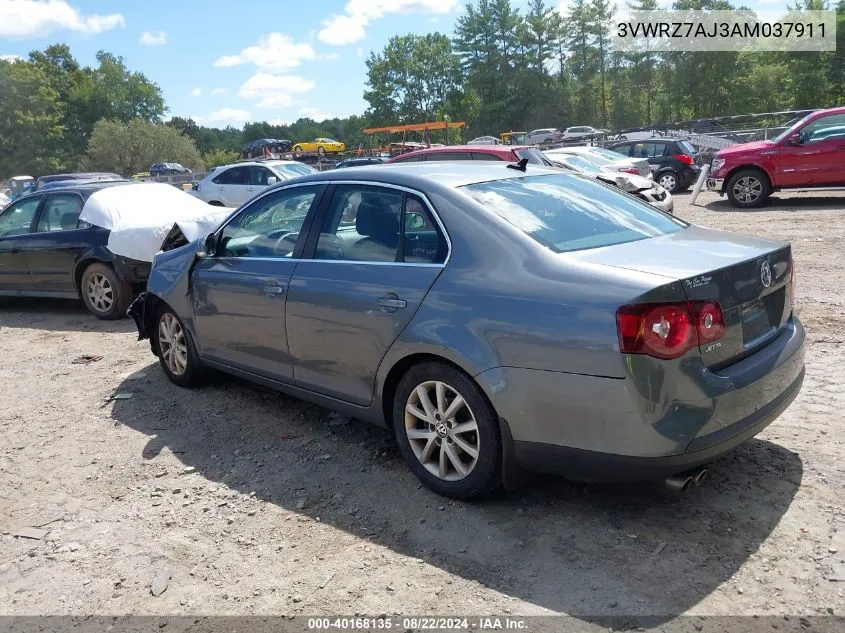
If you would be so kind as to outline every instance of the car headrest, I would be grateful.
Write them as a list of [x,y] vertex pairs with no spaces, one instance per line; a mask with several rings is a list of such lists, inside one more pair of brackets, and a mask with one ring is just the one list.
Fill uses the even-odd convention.
[[75,229],[77,227],[78,219],[78,214],[74,213],[68,213],[61,216],[61,228],[65,230]]
[[399,225],[397,213],[388,206],[376,203],[368,199],[364,199],[358,206],[356,217],[356,230],[360,235],[369,237],[387,245],[394,245],[398,243]]

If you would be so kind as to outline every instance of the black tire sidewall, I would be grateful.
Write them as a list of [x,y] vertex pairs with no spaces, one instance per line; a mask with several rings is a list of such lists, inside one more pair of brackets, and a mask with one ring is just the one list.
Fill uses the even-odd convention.
[[[89,265],[83,273],[80,286],[80,293],[87,309],[96,317],[103,320],[112,320],[124,318],[132,299],[132,285],[120,278],[112,267],[100,262]],[[91,304],[87,296],[86,290],[90,276],[97,273],[102,274],[108,281],[112,288],[113,294],[113,303],[110,311],[104,312],[96,310]]]
[[[739,208],[755,208],[761,206],[769,196],[771,192],[769,181],[767,177],[761,172],[755,169],[744,169],[733,174],[728,180],[725,186],[725,190],[728,198],[733,205]],[[738,200],[733,193],[733,188],[736,182],[743,177],[753,177],[760,181],[762,188],[761,195],[754,201],[750,203],[745,203]]]
[[[471,499],[480,497],[490,492],[501,484],[501,467],[502,459],[501,436],[495,412],[476,383],[464,373],[447,364],[435,362],[427,362],[413,367],[404,375],[396,389],[393,405],[393,429],[400,453],[411,470],[427,487],[441,495],[458,499]],[[421,383],[429,380],[440,380],[457,390],[469,405],[476,419],[480,446],[478,461],[470,474],[462,480],[454,482],[444,481],[430,474],[414,455],[405,432],[404,411],[407,400],[412,390]]]
[[657,175],[656,181],[659,185],[661,179],[665,176],[670,176],[674,179],[675,185],[671,188],[666,188],[670,194],[675,194],[681,191],[681,185],[679,177],[677,173],[673,171],[665,171]]
[[[167,304],[161,304],[156,311],[154,330],[155,344],[160,365],[170,381],[179,386],[184,387],[194,386],[200,382],[202,377],[202,368],[195,350],[192,339],[181,318]],[[173,374],[167,366],[162,354],[159,337],[159,324],[163,315],[168,313],[173,315],[178,321],[183,330],[187,346],[187,366],[185,372],[180,375]]]

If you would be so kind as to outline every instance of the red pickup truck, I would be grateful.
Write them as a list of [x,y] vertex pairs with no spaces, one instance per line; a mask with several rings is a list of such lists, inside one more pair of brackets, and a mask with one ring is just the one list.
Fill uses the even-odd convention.
[[845,106],[812,112],[771,140],[739,144],[719,151],[712,160],[710,176],[707,183],[708,188],[727,195],[733,205],[742,208],[750,208],[760,206],[774,190],[803,190],[845,187]]

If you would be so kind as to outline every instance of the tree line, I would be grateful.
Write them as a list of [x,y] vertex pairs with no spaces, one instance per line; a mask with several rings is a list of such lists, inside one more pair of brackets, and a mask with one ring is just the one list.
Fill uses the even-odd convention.
[[[845,0],[837,4],[837,48],[836,52],[768,53],[701,52],[621,53],[612,51],[610,43],[614,5],[610,0],[573,0],[564,16],[547,0],[531,0],[520,10],[509,0],[472,0],[461,11],[451,35],[440,33],[397,35],[366,60],[367,82],[362,95],[369,106],[363,114],[317,122],[304,117],[286,126],[254,121],[241,127],[212,128],[180,116],[166,120],[167,108],[159,86],[140,73],[129,70],[122,58],[101,50],[93,67],[80,66],[66,45],[58,44],[30,53],[27,60],[0,63],[0,178],[84,169],[118,171],[126,175],[145,170],[153,162],[177,162],[200,169],[233,161],[247,142],[263,137],[303,141],[326,135],[343,141],[351,148],[373,144],[362,132],[365,127],[448,119],[468,122],[467,137],[551,126],[589,125],[620,130],[657,123],[744,113],[813,108],[845,104]],[[675,0],[674,9],[734,10],[729,0]],[[795,9],[829,9],[826,0],[796,0]],[[628,0],[630,9],[657,9],[657,0]]]
[[[845,0],[837,5],[837,48],[836,52],[768,53],[705,52],[625,53],[611,51],[614,5],[610,0],[573,0],[563,17],[549,1],[531,0],[522,12],[509,0],[475,0],[466,5],[451,37],[440,34],[394,36],[381,53],[371,53],[368,59],[367,116],[377,125],[410,121],[451,119],[468,121],[471,136],[542,127],[586,125],[617,130],[659,123],[746,113],[815,108],[845,103]],[[677,10],[735,10],[728,0],[677,0],[672,7]],[[798,0],[793,9],[817,10],[831,8],[824,0]],[[660,9],[656,0],[632,0],[626,5],[635,11]]]

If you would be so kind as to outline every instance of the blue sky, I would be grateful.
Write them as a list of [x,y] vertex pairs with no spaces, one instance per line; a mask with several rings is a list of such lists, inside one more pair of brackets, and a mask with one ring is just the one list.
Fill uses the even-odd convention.
[[[28,52],[58,42],[67,43],[81,64],[94,64],[96,52],[102,49],[124,57],[129,68],[140,71],[160,85],[172,115],[189,116],[206,125],[221,127],[230,124],[240,127],[245,121],[291,122],[304,115],[317,119],[361,113],[366,109],[363,93],[366,76],[365,58],[371,50],[380,51],[392,35],[440,31],[450,34],[466,0],[263,0],[247,2],[212,0],[130,0],[0,0],[0,56],[26,56]],[[786,0],[759,0],[751,5],[769,9],[780,8]],[[547,0],[547,4],[566,7],[566,0]],[[528,0],[517,0],[515,6],[524,6]]]

